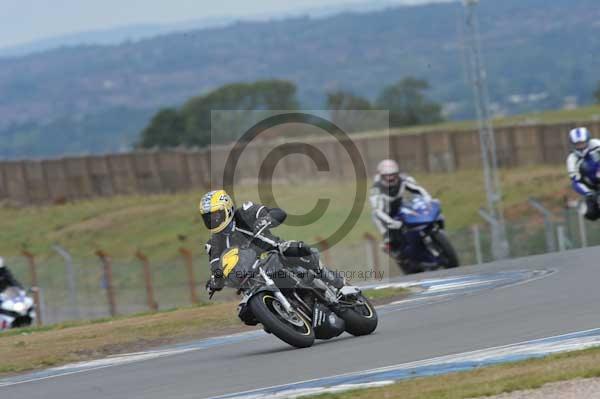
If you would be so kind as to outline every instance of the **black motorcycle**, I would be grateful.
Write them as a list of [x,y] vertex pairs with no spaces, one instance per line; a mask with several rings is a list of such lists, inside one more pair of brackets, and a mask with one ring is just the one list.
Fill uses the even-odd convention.
[[[233,246],[221,256],[221,263],[228,286],[236,288],[243,297],[238,307],[239,317],[246,325],[262,324],[266,332],[273,334],[285,342],[297,348],[311,347],[315,339],[330,339],[340,335],[344,331],[356,336],[371,334],[376,329],[378,322],[377,314],[374,307],[357,287],[345,286],[338,292],[320,279],[317,272],[302,267],[300,261],[295,264],[275,250],[263,253],[258,260],[253,250]],[[314,256],[319,256],[315,251]]]

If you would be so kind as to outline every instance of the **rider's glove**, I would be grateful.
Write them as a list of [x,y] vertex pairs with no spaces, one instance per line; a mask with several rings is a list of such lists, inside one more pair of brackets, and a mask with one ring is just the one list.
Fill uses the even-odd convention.
[[267,227],[273,223],[272,219],[268,214],[267,216],[257,219],[254,224],[253,229],[254,233],[255,233]]
[[393,230],[397,230],[402,228],[404,222],[395,220],[388,223],[388,229]]
[[285,255],[285,253],[291,246],[293,242],[294,241],[280,241],[278,244],[278,249],[280,253],[280,254]]
[[221,279],[216,279],[214,275],[207,281],[205,288],[209,293],[210,294],[222,290],[224,283]]
[[309,256],[313,254],[309,246],[307,246],[304,242],[300,241],[281,241],[278,245],[278,249],[281,254],[285,256],[298,257]]

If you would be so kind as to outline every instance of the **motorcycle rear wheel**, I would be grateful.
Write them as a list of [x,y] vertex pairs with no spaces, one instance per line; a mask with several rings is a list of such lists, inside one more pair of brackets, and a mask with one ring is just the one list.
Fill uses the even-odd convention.
[[345,330],[352,335],[357,336],[368,335],[375,331],[378,324],[378,317],[374,306],[363,296],[359,294],[359,299],[364,302],[364,305],[357,306],[356,308],[346,308],[339,313],[339,316],[345,321]]
[[314,331],[310,322],[306,320],[298,313],[290,315],[283,309],[283,306],[273,294],[269,292],[260,292],[250,300],[249,306],[255,317],[268,331],[290,345],[299,348],[305,348],[313,345],[315,338]]

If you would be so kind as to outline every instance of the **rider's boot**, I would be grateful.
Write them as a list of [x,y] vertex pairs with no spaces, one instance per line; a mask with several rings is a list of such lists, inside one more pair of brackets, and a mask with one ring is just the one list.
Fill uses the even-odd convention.
[[[310,264],[309,268],[314,272],[318,280],[319,280],[326,284],[333,289],[336,297],[348,295],[353,294],[360,291],[350,285],[346,285],[345,279],[325,266],[321,261],[318,252],[314,250],[313,255],[310,259]],[[335,297],[331,297],[330,300],[335,301]]]
[[320,278],[326,283],[338,290],[345,286],[345,280],[332,271],[326,267],[322,265],[320,272]]
[[335,289],[337,298],[356,295],[360,294],[360,289],[351,285],[347,285],[345,279],[339,276],[335,273],[325,267],[322,267],[321,272],[321,279],[331,286]]
[[598,201],[598,196],[596,195],[591,195],[586,198],[586,204],[587,208],[585,216],[588,220],[595,221],[599,219],[600,217],[600,207]]
[[400,259],[402,254],[400,249],[402,246],[401,236],[398,234],[394,234],[393,237],[389,230],[383,235],[383,241],[381,245],[383,251],[387,254],[393,259],[398,260]]

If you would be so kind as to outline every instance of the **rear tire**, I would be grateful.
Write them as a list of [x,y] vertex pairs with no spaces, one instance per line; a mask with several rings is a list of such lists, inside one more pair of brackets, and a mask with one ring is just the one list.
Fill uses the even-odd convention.
[[420,273],[424,272],[424,269],[419,263],[410,261],[411,260],[397,260],[397,263],[400,268],[403,272],[403,273],[407,275]]
[[369,335],[375,330],[378,324],[378,317],[375,309],[368,299],[361,295],[358,297],[363,300],[365,304],[358,309],[347,308],[341,311],[338,315],[345,321],[345,330],[352,335],[357,336]]
[[22,316],[15,319],[12,324],[12,328],[18,328],[27,327],[31,326],[33,320],[32,320],[30,316]]
[[285,320],[282,315],[278,312],[276,307],[283,307],[271,292],[260,292],[250,300],[249,306],[255,317],[263,326],[268,331],[290,345],[299,348],[305,348],[313,345],[315,338],[311,323],[304,319],[300,314],[296,313],[294,316],[298,325],[293,324],[289,321]]
[[459,259],[455,249],[451,243],[448,237],[444,231],[440,230],[432,233],[431,237],[435,242],[440,250],[445,261],[443,265],[444,268],[455,268],[460,266]]

